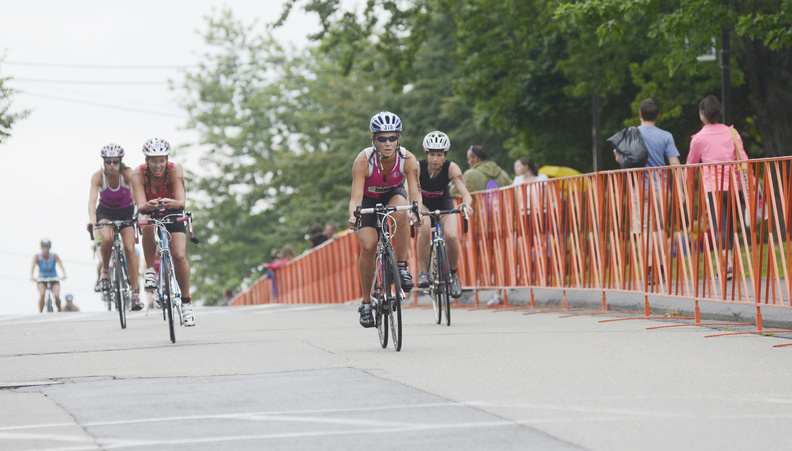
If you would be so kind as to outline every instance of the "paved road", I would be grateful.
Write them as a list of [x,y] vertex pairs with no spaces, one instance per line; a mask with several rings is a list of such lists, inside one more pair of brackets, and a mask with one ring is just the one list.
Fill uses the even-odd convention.
[[523,310],[501,312],[454,309],[452,327],[434,325],[429,310],[406,308],[403,352],[379,347],[375,330],[358,327],[356,305],[272,306],[197,309],[197,327],[177,330],[177,344],[170,344],[161,315],[130,314],[128,329],[123,331],[111,312],[0,317],[0,439],[0,449],[88,450],[93,449],[292,449],[571,450],[668,450],[789,449],[792,414],[792,347],[772,348],[788,339],[764,336],[705,337],[712,329],[688,327],[646,331],[657,322],[642,320],[601,323],[602,315],[561,318],[562,312],[525,315]]

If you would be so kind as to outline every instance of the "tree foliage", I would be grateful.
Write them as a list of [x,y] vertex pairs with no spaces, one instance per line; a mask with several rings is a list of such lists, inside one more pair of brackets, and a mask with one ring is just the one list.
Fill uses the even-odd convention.
[[8,77],[0,77],[0,144],[3,144],[11,135],[11,131],[14,124],[18,121],[27,117],[30,113],[30,111],[26,110],[18,112],[12,112],[11,109],[13,103],[12,98],[18,91],[8,87],[4,84],[10,79]]

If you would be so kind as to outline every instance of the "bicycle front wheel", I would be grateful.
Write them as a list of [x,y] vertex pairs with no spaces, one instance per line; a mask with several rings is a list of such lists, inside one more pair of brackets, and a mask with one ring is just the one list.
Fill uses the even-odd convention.
[[393,345],[396,351],[400,351],[402,346],[402,335],[401,306],[404,296],[401,288],[400,281],[396,259],[394,251],[392,247],[387,247],[386,254],[387,265],[383,265],[384,272],[387,273],[387,281],[388,283],[386,292],[390,293],[385,304],[387,307],[387,315],[389,319]]
[[[446,249],[444,244],[440,243],[437,250],[438,250],[437,257],[441,284],[440,282],[438,289],[439,293],[438,298],[443,305],[445,311],[446,325],[450,327],[450,318],[451,314],[450,305],[450,272]],[[438,316],[437,323],[440,324],[440,319]]]
[[387,305],[386,301],[387,297],[386,292],[386,275],[383,271],[382,259],[378,253],[375,263],[375,275],[372,290],[372,296],[376,301],[376,305],[372,306],[376,326],[377,325],[379,340],[382,348],[387,348],[388,342],[388,318],[387,314],[383,314],[384,309]]
[[163,297],[162,301],[165,309],[167,312],[167,317],[169,328],[170,341],[175,344],[175,333],[173,295],[173,288],[171,285],[171,273],[172,269],[168,258],[162,258],[161,261],[160,268],[162,280],[163,292]]
[[113,291],[114,291],[116,299],[116,305],[119,315],[120,323],[122,329],[126,329],[126,298],[123,283],[123,268],[125,264],[124,257],[118,253],[114,257],[114,269],[111,282]]
[[441,280],[441,270],[438,255],[438,244],[433,245],[431,266],[432,270],[430,286],[433,310],[436,324],[440,324],[442,317],[442,305],[443,307],[442,299],[440,294],[442,285]]

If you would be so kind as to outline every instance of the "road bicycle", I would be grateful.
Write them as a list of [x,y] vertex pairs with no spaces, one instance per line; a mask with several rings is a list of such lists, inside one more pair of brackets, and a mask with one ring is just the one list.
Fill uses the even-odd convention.
[[55,282],[59,282],[59,277],[40,277],[35,280],[39,283],[43,283],[46,285],[45,298],[45,312],[55,312],[54,297],[52,290],[52,286]]
[[428,212],[422,212],[421,214],[430,218],[432,226],[431,230],[430,279],[429,294],[432,299],[433,308],[436,324],[441,324],[443,310],[445,310],[446,325],[450,326],[451,318],[450,297],[451,274],[444,237],[442,221],[440,219],[442,215],[453,214],[463,214],[464,221],[463,230],[467,234],[468,224],[468,217],[465,204],[461,204],[458,209],[446,210],[436,210]]
[[108,309],[113,305],[118,312],[121,328],[125,329],[127,325],[126,313],[131,308],[132,296],[132,291],[125,251],[122,243],[121,232],[122,228],[128,226],[135,227],[135,234],[137,238],[136,218],[124,220],[113,220],[91,225],[89,232],[93,241],[94,237],[93,230],[109,226],[113,227],[113,242],[109,266],[110,270],[109,277],[109,286],[102,286],[102,298],[108,305]]
[[378,241],[374,276],[371,295],[372,303],[372,308],[381,346],[385,349],[388,344],[389,324],[393,345],[396,351],[400,351],[402,346],[402,325],[401,306],[405,296],[401,286],[396,257],[392,242],[391,221],[395,232],[396,224],[391,215],[397,211],[412,211],[418,218],[418,205],[415,201],[413,205],[399,206],[392,207],[379,204],[372,208],[362,208],[358,206],[354,214],[357,219],[355,230],[359,228],[361,216],[365,214],[377,214]]
[[163,320],[167,320],[169,329],[170,342],[175,343],[175,318],[178,318],[180,326],[184,325],[181,307],[181,289],[176,279],[170,249],[170,233],[167,229],[166,225],[181,222],[187,222],[189,235],[192,242],[197,244],[199,241],[194,235],[192,227],[192,212],[182,212],[170,214],[165,214],[164,210],[160,209],[149,219],[137,221],[139,226],[153,225],[155,229],[154,236],[160,258],[160,263],[157,275],[156,291],[154,295],[158,305],[163,311]]

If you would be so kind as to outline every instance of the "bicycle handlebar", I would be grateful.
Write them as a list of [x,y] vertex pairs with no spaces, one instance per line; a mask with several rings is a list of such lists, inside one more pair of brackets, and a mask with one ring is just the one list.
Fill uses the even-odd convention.
[[94,239],[94,229],[99,229],[108,226],[118,227],[129,226],[134,226],[136,221],[134,218],[124,220],[112,220],[95,224],[88,224],[88,230],[90,237],[93,242]]
[[420,213],[423,216],[429,216],[437,218],[441,215],[452,214],[462,214],[464,217],[463,232],[467,234],[468,228],[468,222],[469,216],[467,212],[467,208],[466,204],[462,203],[459,207],[454,209],[448,210],[437,210],[425,212]]
[[[356,208],[354,215],[356,219],[356,223],[354,229],[356,232],[359,228],[362,214],[380,214],[385,215],[397,211],[412,211],[417,218],[420,218],[417,201],[413,201],[412,205],[391,206],[379,204],[372,208],[361,208],[360,204]],[[413,227],[411,223],[411,229]],[[412,236],[414,236],[413,232]]]
[[168,224],[172,224],[182,222],[187,222],[190,239],[193,243],[198,244],[200,241],[194,234],[192,226],[192,213],[188,211],[184,212],[178,213],[155,217],[148,219],[136,221],[139,226],[154,225],[159,225],[164,226]]

